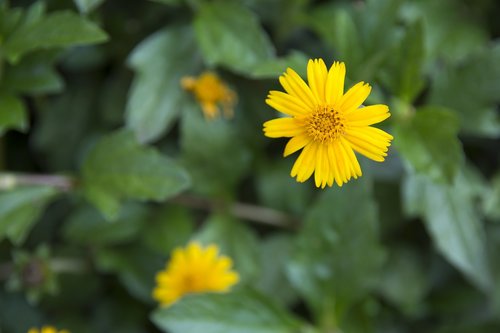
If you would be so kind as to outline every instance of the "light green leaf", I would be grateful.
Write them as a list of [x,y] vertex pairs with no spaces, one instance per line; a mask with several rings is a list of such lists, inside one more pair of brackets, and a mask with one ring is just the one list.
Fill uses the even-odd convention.
[[38,49],[46,49],[96,43],[102,42],[107,40],[107,35],[98,27],[93,23],[78,15],[67,11],[60,11],[46,16],[40,19],[22,25],[13,32],[6,41],[4,45],[4,51],[8,59],[12,62],[17,62],[25,53]]
[[301,294],[311,307],[315,315],[319,317],[325,316],[332,317],[341,325],[342,318],[350,307],[364,296],[374,287],[383,257],[383,252],[378,240],[377,221],[377,210],[374,202],[370,180],[365,177],[359,180],[347,184],[340,188],[336,187],[324,191],[312,206],[306,219],[306,223],[298,237],[291,261],[288,268],[288,276],[294,286]]
[[85,13],[89,13],[95,9],[102,4],[105,0],[74,0],[74,1],[78,8],[80,12]]
[[233,1],[215,1],[204,3],[198,12],[194,22],[197,39],[206,63],[211,66],[216,65],[222,65],[236,72],[243,74],[252,73],[251,68],[263,61],[271,60],[274,56],[274,51],[273,46],[260,25],[255,15],[245,7]]
[[436,180],[452,182],[458,170],[464,159],[463,151],[458,136],[459,124],[455,114],[445,108],[432,106],[427,106],[416,110],[416,112],[408,115],[408,118],[402,119],[395,125],[394,129],[395,145],[401,154],[410,164],[413,169],[420,173],[425,174]]
[[458,269],[473,283],[485,292],[489,291],[492,286],[491,275],[485,243],[484,227],[474,207],[470,189],[472,186],[463,173],[458,173],[454,183],[450,185],[435,183],[428,178],[422,176],[410,175],[403,184],[403,194],[405,210],[410,214],[422,216],[428,231],[439,252],[452,264]]
[[214,243],[219,247],[222,253],[230,257],[233,261],[235,266],[235,270],[239,273],[242,280],[247,281],[254,281],[259,273],[258,241],[255,233],[242,222],[228,216],[218,215],[213,215],[205,222],[204,227],[193,237],[197,240],[206,245]]
[[52,187],[39,187],[21,187],[6,191],[0,192],[0,239],[7,237],[14,243],[19,245],[23,243],[37,219],[43,211],[45,207],[49,202],[58,192]]
[[259,294],[245,290],[223,294],[208,294],[190,295],[168,308],[160,308],[153,312],[151,319],[159,328],[166,332],[179,333],[219,333],[223,332],[240,333],[284,333],[297,332],[301,324],[282,309],[275,306],[270,300]]
[[500,88],[500,47],[500,42],[495,42],[470,55],[463,62],[456,65],[449,64],[438,68],[433,72],[433,83],[431,87],[429,99],[431,103],[448,107],[456,111],[459,118],[462,131],[469,133],[490,137],[500,137],[500,117],[496,111],[496,107],[500,100],[498,92]]
[[200,62],[198,54],[191,30],[187,28],[172,28],[159,31],[148,38],[136,47],[130,56],[128,61],[129,65],[136,73],[129,95],[126,111],[126,126],[134,131],[140,142],[150,142],[156,140],[168,131],[184,107],[186,101],[190,96],[181,89],[180,80],[184,76],[196,73]]
[[497,173],[493,178],[491,182],[491,188],[484,194],[483,209],[487,217],[500,223],[500,172]]
[[126,131],[118,131],[101,139],[90,152],[83,166],[83,182],[84,192],[87,198],[100,209],[107,219],[117,218],[121,200],[125,199],[152,200],[163,201],[179,193],[189,186],[189,177],[187,173],[170,159],[162,155],[155,149],[139,145],[135,139],[133,133]]
[[306,74],[306,65],[309,58],[301,52],[296,51],[292,51],[289,55],[285,57],[272,59],[260,62],[252,67],[248,74],[250,77],[258,79],[275,79],[285,72],[288,67],[292,68],[305,78]]
[[16,96],[4,93],[0,93],[0,135],[2,135],[6,130],[11,129],[16,129],[20,131],[26,131],[28,123],[25,107],[22,101]]
[[422,21],[417,21],[407,29],[402,39],[394,48],[391,52],[388,61],[388,67],[386,72],[383,72],[383,79],[395,95],[405,102],[412,103],[424,87],[423,72],[424,57],[425,57],[423,36],[424,36]]

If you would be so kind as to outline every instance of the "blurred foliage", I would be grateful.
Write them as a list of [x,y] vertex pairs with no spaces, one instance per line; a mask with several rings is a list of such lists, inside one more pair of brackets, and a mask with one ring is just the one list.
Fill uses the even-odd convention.
[[[500,264],[495,257],[500,249],[500,4],[495,0],[331,0],[165,0],[143,1],[92,0],[0,0],[0,283],[0,333],[24,333],[31,327],[49,324],[75,332],[167,332],[178,333],[219,332],[320,333],[395,332],[468,333],[500,331]],[[298,184],[288,175],[294,158],[282,159],[283,142],[273,143],[262,135],[262,122],[276,116],[264,101],[269,90],[278,88],[278,76],[289,66],[304,75],[307,59],[321,57],[330,65],[335,59],[347,63],[347,85],[363,80],[374,86],[367,104],[389,104],[393,116],[383,125],[395,138],[386,162],[379,164],[362,160],[364,175],[341,188],[316,189],[312,183]],[[242,280],[231,293],[189,295],[169,308],[158,308],[151,296],[155,275],[165,264],[172,250],[194,239],[215,244],[233,260]],[[199,75],[202,70],[215,71],[239,95],[234,119],[205,120],[194,98],[179,85],[182,77]]]

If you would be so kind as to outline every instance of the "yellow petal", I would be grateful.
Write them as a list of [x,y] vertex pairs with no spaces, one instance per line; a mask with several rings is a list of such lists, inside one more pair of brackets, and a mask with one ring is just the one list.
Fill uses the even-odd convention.
[[386,152],[390,143],[386,141],[375,140],[367,135],[363,133],[354,133],[350,131],[345,134],[345,138],[353,149],[367,157],[373,160],[381,162],[384,161],[384,156],[387,156]]
[[307,105],[303,101],[296,97],[292,95],[285,93],[277,91],[271,91],[266,100],[266,103],[275,109],[280,112],[288,115],[295,116],[306,115],[311,111]]
[[346,120],[349,125],[354,126],[367,126],[378,123],[390,117],[389,109],[387,105],[379,104],[377,105],[373,105],[356,109],[346,114],[345,115]]
[[339,107],[344,113],[347,113],[354,109],[357,109],[366,99],[369,96],[371,89],[370,85],[363,82],[358,82],[355,86],[351,87],[341,99]]
[[309,143],[312,139],[309,135],[305,134],[304,134],[293,137],[289,140],[285,148],[284,153],[284,157],[288,156],[301,149]]
[[322,59],[316,59],[314,60],[310,59],[307,66],[307,72],[308,82],[311,90],[316,99],[316,101],[321,103],[325,101],[325,88],[327,76],[327,69],[325,64]]
[[297,159],[292,168],[291,172],[291,176],[296,178],[298,182],[303,182],[310,178],[310,177],[314,171],[317,145],[313,142],[310,144],[306,145]]
[[299,135],[303,133],[305,129],[301,123],[297,120],[293,118],[277,118],[264,123],[264,132],[265,136],[273,138],[284,137],[291,137]]
[[328,145],[328,152],[330,161],[330,165],[332,169],[334,176],[334,180],[337,184],[338,186],[342,186],[343,183],[342,178],[340,174],[339,168],[335,154],[335,151],[333,145]]
[[325,92],[325,98],[327,103],[337,107],[340,101],[343,94],[344,87],[344,83],[346,71],[345,64],[342,62],[334,62],[329,70],[327,77]]
[[283,87],[289,94],[299,98],[301,100],[310,108],[313,109],[317,103],[315,98],[310,89],[298,74],[292,69],[289,67],[284,75],[280,76],[279,80]]
[[352,148],[349,144],[346,139],[342,138],[340,138],[340,142],[346,153],[351,166],[353,171],[353,177],[356,178],[359,176],[362,176],[362,172],[361,168]]

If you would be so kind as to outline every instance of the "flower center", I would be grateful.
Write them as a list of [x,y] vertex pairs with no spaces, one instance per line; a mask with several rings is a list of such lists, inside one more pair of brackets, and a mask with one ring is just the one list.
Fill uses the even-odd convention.
[[326,105],[318,106],[316,110],[306,119],[306,125],[308,134],[316,141],[324,142],[328,142],[336,139],[343,135],[345,131],[344,119],[341,113],[333,109],[333,107]]

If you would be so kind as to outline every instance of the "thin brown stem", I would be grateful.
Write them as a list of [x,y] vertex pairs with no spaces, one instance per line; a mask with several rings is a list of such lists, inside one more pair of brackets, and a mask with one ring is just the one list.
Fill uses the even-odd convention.
[[[228,208],[229,212],[234,216],[243,219],[264,224],[287,228],[295,228],[298,224],[297,219],[283,212],[270,208],[246,203],[234,202]],[[172,202],[193,208],[209,211],[216,210],[223,205],[221,202],[186,194],[181,194],[171,200]]]

